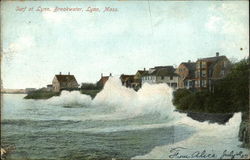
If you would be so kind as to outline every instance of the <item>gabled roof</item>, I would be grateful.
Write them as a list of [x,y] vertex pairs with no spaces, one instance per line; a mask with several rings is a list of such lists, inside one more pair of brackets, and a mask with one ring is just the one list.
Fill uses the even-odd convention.
[[209,69],[212,70],[217,63],[218,62],[222,60],[228,60],[226,56],[214,56],[216,57],[211,57],[199,59],[198,58],[198,62],[199,60],[208,62],[212,63],[209,65]]
[[120,77],[121,81],[124,82],[129,80],[133,80],[134,79],[134,75],[126,75],[122,74]]
[[125,82],[130,81],[134,81],[134,76],[130,76],[125,78]]
[[196,67],[196,63],[194,62],[185,62],[181,63],[181,64],[185,65],[188,69],[190,71],[195,71]]
[[59,83],[65,83],[76,82],[77,84],[77,82],[74,75],[55,75],[55,76]]
[[184,78],[187,79],[194,79],[195,77],[196,63],[194,62],[182,62],[184,63],[180,63],[182,64],[187,68],[189,72],[188,71],[188,75]]
[[226,59],[228,58],[225,56],[216,56],[214,57],[203,58],[196,60],[198,61],[202,61],[213,62],[227,58]]
[[162,76],[177,76],[179,75],[175,73],[175,70],[173,66],[159,66],[152,68],[155,70],[152,72],[147,74],[147,75]]
[[102,76],[98,82],[99,84],[100,82],[104,84],[109,78],[109,76]]
[[124,79],[128,77],[134,77],[136,75],[127,75],[123,74],[119,77],[123,79]]
[[155,66],[154,69],[167,68],[171,69],[175,67],[171,66]]
[[141,73],[139,74],[143,75],[149,72],[145,70],[138,70],[137,73]]

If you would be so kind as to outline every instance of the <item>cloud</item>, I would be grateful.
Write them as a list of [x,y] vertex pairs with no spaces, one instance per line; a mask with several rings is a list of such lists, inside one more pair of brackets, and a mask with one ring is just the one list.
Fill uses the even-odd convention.
[[14,42],[9,44],[8,48],[6,48],[3,50],[6,54],[6,52],[16,53],[21,52],[34,46],[35,45],[34,38],[32,36],[26,35],[28,36],[23,36],[19,38]]
[[208,30],[213,31],[217,31],[219,26],[220,21],[221,23],[221,18],[216,16],[211,16],[207,23],[204,25],[206,26]]
[[240,3],[225,2],[218,5],[214,5],[209,8],[209,11],[211,15],[205,25],[208,31],[218,33],[231,35],[248,34],[249,30],[248,29],[248,5],[245,5],[241,3]]

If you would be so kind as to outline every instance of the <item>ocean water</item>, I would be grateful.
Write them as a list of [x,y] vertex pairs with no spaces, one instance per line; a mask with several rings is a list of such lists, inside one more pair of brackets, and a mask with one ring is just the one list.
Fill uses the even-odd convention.
[[[219,158],[226,152],[233,151],[235,154],[242,151],[234,158],[246,158],[249,154],[248,150],[240,147],[240,143],[237,138],[238,130],[241,119],[241,113],[236,113],[226,125],[212,124],[205,122],[201,123],[191,119],[184,114],[176,113],[172,104],[172,89],[163,84],[157,85],[150,85],[146,84],[137,92],[122,86],[118,80],[114,78],[109,80],[102,91],[92,100],[88,95],[83,95],[76,91],[72,92],[62,92],[61,97],[56,97],[46,100],[27,100],[22,98],[26,95],[20,94],[3,94],[1,130],[1,144],[3,147],[12,148],[7,156],[7,159],[101,159],[110,159],[114,158],[123,159],[168,159],[181,158],[175,155],[177,149],[180,151],[179,156],[190,156],[194,152],[203,152],[214,154]],[[221,157],[228,159],[230,155]],[[195,158],[202,159],[196,156],[187,158]]]

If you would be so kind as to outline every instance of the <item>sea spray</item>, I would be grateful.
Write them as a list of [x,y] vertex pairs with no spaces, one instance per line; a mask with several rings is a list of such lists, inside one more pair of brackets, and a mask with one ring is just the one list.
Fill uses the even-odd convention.
[[156,118],[167,118],[169,121],[175,118],[173,111],[174,107],[172,104],[172,94],[173,90],[166,84],[149,84],[145,83],[140,90],[136,92],[136,91],[131,88],[128,88],[122,85],[120,79],[115,77],[110,77],[106,83],[104,87],[96,96],[92,101],[90,96],[82,94],[78,91],[73,91],[71,92],[67,91],[63,91],[59,97],[54,97],[50,99],[46,100],[46,102],[52,105],[73,107],[76,106],[84,106],[90,108],[99,108],[96,110],[102,110],[102,112],[96,113],[93,115],[83,115],[85,116],[79,119],[83,120],[107,120],[122,119],[126,119],[143,116],[147,115],[147,116]]
[[56,96],[51,98],[47,100],[47,103],[54,105],[63,106],[71,107],[78,106],[86,106],[90,105],[92,101],[91,102],[91,97],[87,95],[82,94],[78,91],[70,91],[72,92],[66,91],[62,91],[59,97]]
[[98,106],[107,106],[115,108],[115,112],[121,116],[125,118],[131,118],[136,116],[140,116],[148,114],[158,114],[165,117],[171,117],[171,113],[173,113],[174,108],[172,104],[172,89],[166,84],[144,84],[141,89],[137,92],[130,88],[126,88],[126,87],[121,85],[121,81],[117,78],[109,78],[104,87],[102,91],[96,95],[94,99],[92,104]]

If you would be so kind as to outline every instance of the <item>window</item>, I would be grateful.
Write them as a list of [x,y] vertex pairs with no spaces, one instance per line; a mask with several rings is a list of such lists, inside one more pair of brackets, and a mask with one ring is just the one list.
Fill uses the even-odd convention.
[[161,80],[164,80],[164,76],[161,76]]
[[193,86],[192,81],[187,82],[189,83],[189,86],[192,86],[192,84]]
[[197,62],[196,64],[196,68],[200,68],[200,62]]
[[170,76],[170,80],[173,80],[173,76]]
[[202,77],[206,77],[206,71],[202,71]]
[[206,87],[206,80],[202,80],[202,87]]
[[177,87],[177,83],[171,83],[171,87],[176,88]]
[[197,87],[200,87],[200,81],[198,80],[196,81],[195,82],[195,83]]
[[206,62],[202,62],[202,68],[206,68]]

